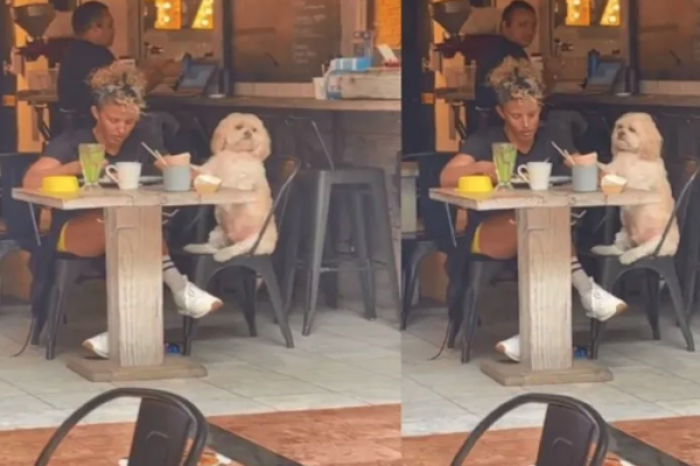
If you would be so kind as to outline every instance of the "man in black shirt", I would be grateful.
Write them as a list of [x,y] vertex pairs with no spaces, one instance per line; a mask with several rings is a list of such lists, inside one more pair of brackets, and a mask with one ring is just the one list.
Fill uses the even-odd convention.
[[488,82],[488,75],[503,62],[506,57],[511,57],[517,59],[529,59],[525,49],[532,44],[536,34],[537,24],[537,18],[535,10],[530,4],[522,0],[515,0],[503,10],[501,28],[502,35],[498,43],[481,58],[477,62],[477,67],[475,75],[476,84],[475,95],[475,103],[478,110],[493,110],[497,104],[495,94]]
[[75,9],[72,16],[72,27],[77,40],[67,49],[61,62],[57,82],[58,99],[60,108],[75,114],[76,122],[79,126],[91,127],[94,121],[90,115],[90,109],[92,105],[92,94],[88,82],[89,77],[95,70],[112,64],[116,59],[109,48],[113,42],[115,33],[113,19],[107,6],[97,1],[88,1]]

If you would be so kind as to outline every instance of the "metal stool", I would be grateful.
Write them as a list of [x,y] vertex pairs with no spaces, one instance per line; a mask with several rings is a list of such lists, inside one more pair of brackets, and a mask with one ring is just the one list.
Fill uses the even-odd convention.
[[[285,265],[284,284],[287,305],[291,306],[296,270],[302,268],[307,271],[306,302],[304,317],[303,335],[309,335],[316,310],[321,274],[354,271],[358,272],[361,284],[366,319],[376,319],[376,306],[374,270],[377,266],[385,267],[389,274],[393,297],[398,309],[400,302],[397,274],[384,172],[381,168],[361,167],[328,169],[309,169],[301,174],[301,196],[292,201],[292,207],[297,210],[291,230]],[[340,267],[343,258],[332,249],[333,231],[337,224],[332,218],[340,206],[347,207],[353,230],[351,267]],[[335,305],[337,298],[337,283],[331,282],[329,288],[331,306]],[[299,257],[302,237],[308,238],[305,258]],[[378,261],[373,258],[373,251],[380,252],[382,256]],[[369,225],[376,229],[376,236],[369,233]],[[372,244],[371,237],[377,238],[377,244]],[[331,208],[331,197],[335,205]]]

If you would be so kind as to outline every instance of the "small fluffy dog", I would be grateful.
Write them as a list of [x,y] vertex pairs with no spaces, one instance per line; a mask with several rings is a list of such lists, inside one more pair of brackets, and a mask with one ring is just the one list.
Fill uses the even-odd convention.
[[[661,198],[660,203],[634,206],[622,206],[621,211],[622,230],[617,233],[613,244],[597,246],[592,249],[594,254],[619,256],[620,263],[630,264],[653,253],[658,245],[674,209],[674,201],[664,162],[661,156],[662,138],[650,115],[642,113],[628,113],[618,119],[612,134],[611,144],[613,159],[609,165],[600,167],[607,173],[616,175],[626,179],[628,188],[657,192]],[[679,244],[679,229],[675,219],[658,254],[662,256],[674,256]]]
[[[211,143],[211,148],[214,155],[202,166],[197,169],[201,174],[210,175],[221,179],[223,187],[245,190],[254,193],[254,201],[242,204],[218,205],[215,209],[216,226],[209,235],[208,243],[187,245],[184,250],[196,254],[213,254],[216,261],[224,262],[250,251],[257,241],[273,203],[271,190],[266,177],[264,162],[271,154],[271,141],[262,121],[256,115],[235,113],[222,120],[215,130]],[[254,253],[259,254],[270,254],[275,250],[278,234],[273,217]]]

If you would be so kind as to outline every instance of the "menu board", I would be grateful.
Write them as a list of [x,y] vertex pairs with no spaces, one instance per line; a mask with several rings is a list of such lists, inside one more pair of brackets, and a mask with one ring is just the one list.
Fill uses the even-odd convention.
[[332,59],[340,55],[341,41],[341,29],[340,0],[232,0],[232,33],[231,40],[233,79],[239,82],[309,82],[312,77],[320,76],[322,67]]

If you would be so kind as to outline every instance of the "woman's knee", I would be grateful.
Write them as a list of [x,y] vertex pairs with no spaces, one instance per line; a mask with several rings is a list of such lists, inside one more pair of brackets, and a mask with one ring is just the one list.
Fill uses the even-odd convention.
[[101,214],[90,214],[73,219],[66,223],[64,233],[64,248],[66,252],[82,257],[97,257],[105,254],[105,241],[104,226]]

